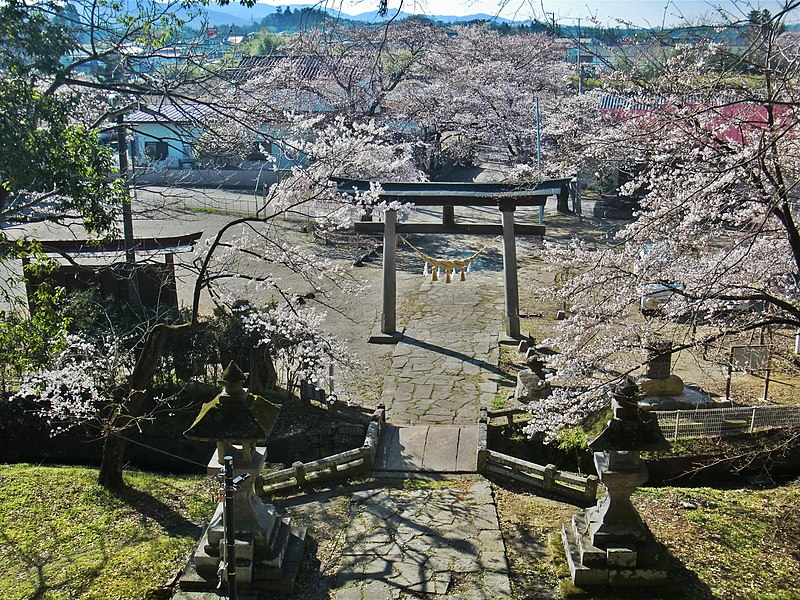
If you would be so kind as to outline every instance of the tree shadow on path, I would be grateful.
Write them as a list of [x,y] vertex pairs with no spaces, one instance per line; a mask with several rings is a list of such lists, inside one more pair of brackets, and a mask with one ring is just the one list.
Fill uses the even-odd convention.
[[476,358],[457,351],[453,350],[428,342],[423,341],[404,334],[400,342],[413,346],[434,352],[472,364],[479,366],[482,369],[490,372],[496,375],[504,375],[504,372],[498,367],[485,361]]

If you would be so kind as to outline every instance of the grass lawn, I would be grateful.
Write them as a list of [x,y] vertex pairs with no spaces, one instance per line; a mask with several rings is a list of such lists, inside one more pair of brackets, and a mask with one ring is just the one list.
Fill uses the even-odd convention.
[[[672,572],[669,586],[641,595],[606,596],[630,598],[679,598],[688,600],[717,599],[787,600],[800,598],[800,552],[797,547],[800,536],[800,483],[795,483],[770,489],[642,488],[634,496],[634,503],[658,540],[665,546],[670,557]],[[512,575],[512,583],[516,599],[590,598],[595,596],[578,594],[569,582],[559,529],[579,509],[567,504],[499,487],[495,493]]]
[[0,598],[7,600],[34,598],[131,599],[144,598],[149,589],[163,583],[183,564],[201,531],[200,523],[210,518],[215,501],[206,479],[198,476],[169,476],[140,473],[125,473],[128,488],[119,494],[111,494],[96,483],[97,469],[76,467],[45,467],[20,464],[0,466],[0,565]]
[[[201,531],[200,523],[210,517],[215,500],[206,478],[126,473],[127,490],[115,496],[96,484],[96,469],[73,467],[42,467],[26,465],[0,465],[0,576],[0,597],[4,600],[29,599],[138,599],[166,580],[182,566]],[[770,489],[648,488],[638,490],[633,501],[670,556],[673,570],[669,594],[634,596],[638,598],[735,599],[785,600],[800,598],[800,550],[800,482]],[[579,509],[571,505],[496,485],[495,495],[511,571],[515,600],[570,598],[558,529]],[[309,526],[309,546],[294,598],[325,598],[343,541],[350,493],[340,491],[321,494],[313,503],[290,498],[280,501],[298,523]],[[301,508],[307,504],[314,509],[306,515]]]

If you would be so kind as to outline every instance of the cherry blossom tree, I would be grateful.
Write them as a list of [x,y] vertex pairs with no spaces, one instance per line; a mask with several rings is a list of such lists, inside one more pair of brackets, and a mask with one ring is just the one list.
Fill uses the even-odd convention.
[[[204,326],[199,313],[200,294],[205,288],[220,305],[232,296],[225,289],[225,280],[249,281],[285,303],[273,313],[271,322],[300,337],[293,346],[284,339],[286,356],[294,360],[290,376],[311,375],[320,369],[321,358],[345,360],[314,326],[321,317],[288,304],[295,295],[276,276],[254,273],[242,264],[249,259],[299,273],[311,289],[318,291],[320,272],[328,281],[355,288],[355,284],[325,260],[277,240],[272,223],[275,216],[305,204],[320,203],[319,216],[334,225],[351,217],[328,177],[335,173],[361,176],[394,172],[405,177],[419,177],[408,147],[390,142],[390,134],[365,118],[362,122],[337,121],[321,123],[318,117],[303,115],[290,118],[292,129],[286,133],[307,163],[271,189],[259,217],[235,220],[197,253],[195,296],[188,323],[143,323],[136,338],[112,346],[128,349],[127,359],[110,372],[101,372],[100,355],[111,348],[97,346],[91,353],[88,342],[65,338],[51,365],[31,364],[25,394],[39,394],[43,414],[58,421],[58,428],[96,418],[103,418],[104,447],[99,479],[108,488],[122,485],[122,469],[127,430],[141,417],[167,341],[182,329]],[[259,131],[264,122],[257,111],[236,111],[247,104],[240,95],[216,94],[228,87],[219,64],[211,68],[200,54],[181,71],[145,68],[157,62],[183,18],[176,12],[179,4],[153,5],[142,13],[127,14],[100,0],[89,0],[73,5],[13,2],[3,6],[3,14],[12,13],[25,27],[16,31],[10,24],[3,25],[20,37],[0,42],[0,60],[12,63],[26,89],[62,112],[65,135],[96,136],[96,129],[109,115],[108,94],[114,92],[124,101],[157,96],[160,102],[202,104],[209,109],[196,114],[225,117],[203,122],[215,134]],[[8,175],[18,172],[25,175],[25,157],[15,166],[10,151],[2,156],[16,171],[4,169],[0,202],[4,219],[15,209],[22,219],[30,220],[32,206],[50,210],[55,206],[43,193],[68,200],[43,218],[61,219],[73,198],[68,187],[40,190],[16,184]],[[69,150],[66,156],[86,169],[76,169],[77,185],[98,182],[99,193],[89,199],[103,210],[87,224],[98,232],[111,226],[121,186],[110,186],[115,198],[100,197],[111,165],[109,152],[100,148],[95,155],[96,138],[88,156],[94,163]],[[36,56],[37,42],[54,42],[45,32],[55,28],[63,45],[43,62],[19,60]],[[31,121],[33,131],[51,131],[39,121]],[[50,167],[68,172],[67,162]]]
[[420,57],[417,77],[408,80],[398,89],[396,110],[423,128],[435,151],[443,148],[457,160],[468,159],[482,148],[498,149],[512,163],[529,163],[536,151],[537,127],[537,99],[539,104],[539,113],[545,121],[559,111],[559,99],[565,95],[569,81],[569,69],[564,60],[564,49],[550,37],[543,34],[521,34],[504,36],[484,24],[459,28],[455,37],[449,37],[439,30],[429,50]]
[[324,333],[325,314],[310,307],[301,308],[293,304],[284,304],[265,311],[249,311],[241,315],[244,329],[255,337],[259,348],[263,347],[269,354],[282,363],[285,374],[286,389],[292,392],[300,381],[321,382],[328,371],[328,365],[334,362],[350,368],[356,361],[338,340]]
[[213,94],[215,102],[227,108],[212,115],[205,134],[200,141],[200,151],[207,155],[222,154],[244,156],[256,148],[280,165],[286,160],[302,163],[305,152],[294,143],[298,140],[310,140],[321,130],[333,124],[373,124],[390,128],[383,135],[409,139],[408,130],[414,126],[406,119],[397,117],[390,108],[400,86],[409,78],[417,75],[421,59],[429,49],[429,40],[434,37],[433,29],[412,20],[407,22],[391,23],[382,28],[354,28],[338,26],[334,23],[299,34],[287,43],[282,54],[273,56],[243,57],[239,65],[229,71]]
[[[385,130],[372,124],[351,124],[339,119],[317,131],[313,139],[298,138],[295,144],[309,160],[307,168],[296,167],[291,174],[270,189],[259,216],[234,219],[198,250],[192,266],[195,270],[193,301],[188,322],[159,322],[140,328],[141,337],[124,344],[130,351],[125,370],[101,371],[102,364],[95,359],[106,351],[99,349],[91,356],[85,344],[67,344],[69,350],[59,355],[52,366],[34,370],[28,374],[29,385],[24,388],[26,397],[37,393],[42,405],[42,414],[58,420],[58,427],[101,417],[104,445],[99,478],[103,484],[113,488],[122,485],[122,470],[127,431],[137,420],[143,417],[154,375],[159,367],[168,340],[184,329],[205,327],[199,308],[204,290],[221,309],[230,310],[242,298],[263,298],[275,305],[233,316],[242,320],[245,330],[285,367],[287,385],[291,387],[300,378],[316,379],[332,360],[347,367],[353,359],[321,329],[323,314],[296,304],[297,295],[322,297],[334,285],[350,294],[359,290],[359,283],[348,271],[310,249],[283,240],[274,223],[276,217],[301,208],[315,212],[326,227],[346,226],[358,208],[329,181],[332,174],[420,178],[406,145],[388,142]],[[286,284],[281,275],[291,272],[300,283],[295,287]],[[315,127],[313,116],[311,122],[296,124],[299,132]],[[364,202],[371,204],[376,188]]]
[[123,391],[134,364],[134,355],[117,336],[95,341],[88,340],[78,335],[68,334],[64,336],[63,349],[48,368],[31,373],[16,394],[17,398],[36,398],[40,416],[46,419],[53,433],[59,433],[81,424],[92,423],[102,428],[120,420],[108,418],[104,411],[119,409],[123,403],[114,401],[114,396]]
[[[576,240],[567,245],[548,245],[544,254],[563,274],[561,286],[545,293],[565,304],[569,314],[549,343],[560,352],[551,360],[560,388],[549,400],[531,406],[533,417],[528,431],[552,439],[559,428],[578,425],[589,412],[603,405],[602,392],[605,383],[636,372],[659,339],[671,339],[675,350],[716,346],[742,333],[780,328],[793,331],[800,326],[798,287],[800,247],[796,209],[800,179],[800,49],[797,36],[784,32],[783,21],[800,3],[791,0],[761,25],[742,50],[731,50],[712,42],[676,46],[655,77],[637,70],[635,61],[629,70],[609,75],[607,92],[627,101],[620,110],[600,111],[583,146],[595,161],[628,165],[638,174],[626,187],[645,191],[638,216],[606,243],[586,244]],[[668,299],[655,316],[640,315],[641,298],[656,290],[667,291]],[[744,16],[738,24],[752,33]]]
[[381,28],[350,28],[335,26],[311,31],[297,37],[287,50],[289,58],[307,60],[314,73],[312,77],[302,74],[290,80],[290,88],[313,94],[319,103],[338,115],[344,115],[350,120],[360,119],[391,120],[393,116],[389,108],[396,90],[411,79],[417,78],[435,43],[441,40],[441,31],[416,19],[392,22]]
[[[299,34],[282,56],[245,59],[233,75],[236,84],[230,93],[252,114],[257,114],[262,128],[252,128],[248,145],[260,139],[287,147],[284,133],[292,127],[286,113],[318,115],[320,127],[339,117],[349,122],[373,122],[387,127],[393,136],[417,141],[417,154],[429,156],[422,164],[429,170],[440,168],[443,153],[460,162],[474,156],[479,149],[496,148],[508,163],[528,164],[537,152],[537,103],[543,124],[554,120],[562,105],[560,100],[568,91],[571,71],[564,61],[565,49],[544,34],[523,34],[504,36],[485,25],[458,27],[454,36],[414,18],[379,29],[326,29]],[[243,140],[243,136],[236,133],[231,140]]]

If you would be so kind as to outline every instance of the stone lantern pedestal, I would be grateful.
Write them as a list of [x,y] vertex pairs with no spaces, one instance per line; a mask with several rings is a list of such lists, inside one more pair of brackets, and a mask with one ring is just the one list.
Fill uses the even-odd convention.
[[578,588],[599,586],[626,587],[657,585],[665,581],[668,575],[666,555],[630,501],[631,494],[648,479],[647,468],[639,457],[639,450],[662,449],[669,448],[653,416],[641,413],[637,405],[638,391],[635,385],[616,390],[612,402],[614,417],[606,428],[589,446],[594,450],[594,461],[599,477],[609,493],[594,505],[562,527],[562,536],[573,582]]
[[[305,528],[296,528],[278,515],[274,506],[263,502],[255,492],[255,483],[266,460],[266,448],[256,443],[266,440],[277,419],[279,407],[258,396],[250,394],[242,387],[246,377],[232,362],[223,374],[224,391],[203,407],[194,423],[184,434],[189,439],[217,442],[217,451],[208,464],[209,474],[215,476],[220,473],[225,455],[233,457],[233,477],[249,476],[241,482],[233,497],[236,579],[242,588],[291,592],[302,558],[305,542]],[[217,589],[221,580],[226,581],[225,569],[219,567],[227,561],[223,515],[223,503],[220,503],[178,583],[183,590],[211,591]]]
[[233,502],[237,529],[265,528],[270,526],[269,521],[268,510],[271,505],[265,504],[255,492],[255,483],[266,461],[266,447],[246,444],[238,445],[219,443],[217,451],[210,459],[207,468],[207,475],[217,477],[224,469],[224,456],[233,456],[234,477],[249,475],[240,485]]

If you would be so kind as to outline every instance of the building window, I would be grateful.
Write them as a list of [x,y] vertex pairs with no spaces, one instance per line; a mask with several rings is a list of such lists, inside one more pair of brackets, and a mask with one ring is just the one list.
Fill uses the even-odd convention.
[[144,152],[147,159],[151,161],[162,161],[167,159],[168,155],[168,143],[161,141],[155,142],[144,142]]

